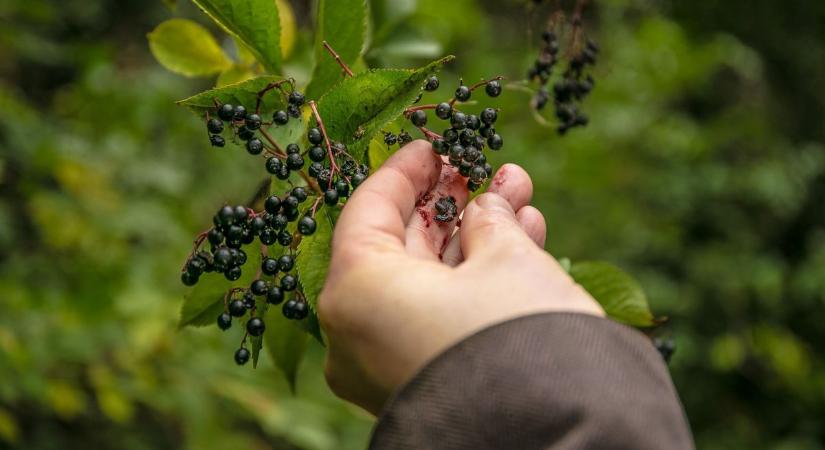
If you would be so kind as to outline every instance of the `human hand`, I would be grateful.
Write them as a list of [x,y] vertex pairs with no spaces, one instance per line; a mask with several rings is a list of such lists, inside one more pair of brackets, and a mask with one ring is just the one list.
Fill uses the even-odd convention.
[[464,338],[484,328],[520,316],[544,312],[575,312],[604,316],[602,309],[543,249],[546,230],[543,215],[529,204],[533,186],[527,173],[517,165],[507,164],[497,172],[487,193],[481,194],[465,207],[459,231],[454,234],[454,222],[443,224],[433,221],[433,203],[442,196],[453,195],[460,210],[468,200],[464,180],[433,153],[429,142],[418,140],[402,148],[356,190],[342,212],[335,229],[329,274],[318,304],[319,316],[329,342],[326,366],[327,381],[335,393],[377,415],[391,393],[412,378],[428,361]]

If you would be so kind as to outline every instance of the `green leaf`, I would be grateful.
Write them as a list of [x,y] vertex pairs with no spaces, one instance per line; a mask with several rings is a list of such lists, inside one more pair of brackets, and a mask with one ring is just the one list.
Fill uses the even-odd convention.
[[570,259],[566,257],[558,258],[558,262],[561,267],[569,274],[571,269],[572,264]]
[[277,368],[283,372],[293,392],[294,392],[297,371],[306,349],[309,335],[302,330],[299,324],[284,317],[279,308],[272,308],[269,313],[265,316],[266,330],[263,335],[264,345]]
[[633,326],[646,327],[656,325],[657,321],[649,310],[647,299],[642,289],[636,280],[617,267],[609,263],[600,261],[573,262],[570,272],[573,279],[587,290],[601,305],[609,317],[617,321]]
[[317,222],[317,229],[312,235],[303,237],[299,245],[296,261],[296,267],[300,276],[299,281],[303,292],[312,311],[317,311],[317,301],[327,275],[331,253],[331,246],[332,234],[340,209],[324,206],[316,216]]
[[[253,369],[257,368],[260,351],[263,345],[263,336],[251,336],[250,338],[251,355],[252,359]],[[262,318],[265,318],[269,307],[265,297],[261,297],[256,300],[257,315]]]
[[190,20],[182,19],[172,19],[159,24],[148,36],[150,50],[159,63],[172,72],[191,77],[212,75],[226,69],[232,65],[231,61],[208,31],[200,25]]
[[345,63],[349,65],[353,64],[361,55],[365,44],[367,25],[367,8],[365,0],[318,0],[315,40],[315,64],[310,82],[306,89],[306,93],[309,98],[319,98],[324,94],[335,84],[345,76],[340,66],[323,46],[323,41],[327,41]]
[[192,0],[199,7],[227,32],[243,42],[267,71],[274,74],[280,73],[281,53],[280,38],[281,28],[278,10],[274,0]]
[[185,295],[178,326],[181,329],[187,326],[201,327],[216,324],[217,317],[224,309],[223,299],[225,294],[233,287],[248,286],[254,277],[256,268],[261,263],[258,257],[257,264],[253,261],[247,262],[243,269],[242,276],[238,280],[231,282],[227,280],[219,273],[203,273],[198,284]]
[[347,145],[350,154],[360,162],[364,162],[369,143],[373,136],[385,126],[394,120],[415,100],[426,77],[436,72],[446,63],[452,60],[454,56],[448,56],[417,70],[379,69],[371,70],[343,80],[319,100],[318,109],[330,139],[342,142]]
[[[262,76],[256,78],[202,92],[186,99],[178,101],[179,105],[185,106],[200,116],[204,115],[206,111],[215,109],[215,99],[220,103],[229,103],[235,105],[243,105],[253,111],[257,101],[257,94],[271,83],[279,81],[284,78],[273,76]],[[286,101],[277,89],[269,90],[262,98],[261,115],[263,116],[285,107]]]
[[232,65],[222,72],[220,74],[216,82],[216,87],[223,87],[228,85],[235,84],[254,78],[256,74],[248,67],[237,65]]

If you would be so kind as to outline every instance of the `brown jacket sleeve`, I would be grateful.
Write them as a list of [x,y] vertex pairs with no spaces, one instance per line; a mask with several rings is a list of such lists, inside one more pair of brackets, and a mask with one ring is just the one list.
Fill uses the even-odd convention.
[[457,344],[429,363],[389,401],[374,431],[370,449],[582,449],[632,449],[636,450],[693,449],[693,444],[687,421],[663,360],[647,338],[635,330],[605,319],[587,315],[567,313],[548,313],[519,318],[487,328]]

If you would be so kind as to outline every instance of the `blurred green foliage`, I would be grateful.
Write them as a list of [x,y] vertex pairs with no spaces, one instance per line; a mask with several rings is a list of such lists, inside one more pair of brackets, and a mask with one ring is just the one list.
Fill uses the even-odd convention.
[[[0,305],[0,448],[57,449],[252,448],[363,449],[373,419],[329,394],[322,377],[323,349],[313,342],[299,374],[296,397],[266,359],[256,371],[235,368],[230,359],[240,331],[175,330],[181,295],[177,272],[194,233],[208,223],[216,203],[244,201],[254,190],[247,174],[260,172],[258,160],[209,148],[200,123],[173,102],[212,85],[167,74],[149,56],[145,35],[172,14],[162,1],[114,0],[13,0],[0,3]],[[588,28],[603,44],[596,89],[584,105],[592,124],[561,139],[535,123],[526,108],[529,94],[510,89],[501,97],[501,125],[509,145],[493,162],[515,161],[525,166],[535,180],[535,203],[549,219],[549,251],[575,260],[605,258],[638,276],[655,312],[671,317],[663,333],[676,337],[678,347],[671,368],[701,449],[825,449],[825,368],[820,347],[825,341],[825,237],[825,93],[824,6],[814,1],[651,2],[644,0],[600,0],[587,12]],[[521,1],[465,0],[373,0],[368,65],[413,66],[448,52],[458,56],[441,85],[498,74],[519,80],[537,52],[535,35],[546,9],[531,11]],[[304,81],[312,69],[312,14],[307,2],[292,2],[298,27],[294,49],[283,63],[288,73]],[[190,3],[180,0],[175,15],[211,25]],[[231,55],[234,44],[221,42]]]

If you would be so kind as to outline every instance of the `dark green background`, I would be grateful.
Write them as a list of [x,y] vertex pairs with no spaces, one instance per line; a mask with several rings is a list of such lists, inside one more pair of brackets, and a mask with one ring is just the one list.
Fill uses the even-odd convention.
[[[233,148],[210,149],[200,123],[172,102],[210,86],[213,80],[189,80],[165,72],[149,55],[145,34],[174,14],[208,22],[184,0],[173,14],[158,0],[7,0],[0,7],[0,448],[52,449],[265,448],[363,449],[372,420],[329,394],[321,374],[322,348],[312,347],[299,375],[298,395],[293,397],[268,360],[257,371],[235,367],[230,358],[238,339],[208,329],[177,332],[174,325],[183,291],[177,274],[193,234],[207,224],[216,204],[243,201],[254,189],[249,174],[261,174],[260,163]],[[529,95],[510,90],[500,100],[505,149],[494,157],[496,164],[511,160],[527,167],[536,185],[535,203],[549,220],[548,247],[556,256],[613,261],[639,278],[656,313],[671,317],[665,333],[676,338],[678,348],[671,367],[700,449],[825,449],[825,369],[821,351],[825,329],[825,3],[812,0],[687,1],[601,0],[587,11],[588,31],[603,44],[595,91],[584,105],[592,124],[561,139],[534,122],[525,106]],[[366,61],[380,66],[414,66],[447,52],[459,56],[441,82],[449,89],[461,75],[470,80],[499,73],[515,81],[524,75],[537,50],[524,25],[532,20],[522,1],[388,0],[373,2],[373,42]],[[296,54],[286,67],[299,79],[308,72],[311,15],[305,1],[293,1],[301,31]]]

